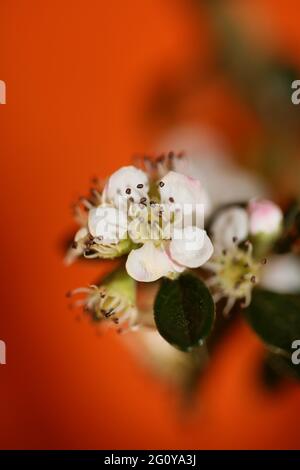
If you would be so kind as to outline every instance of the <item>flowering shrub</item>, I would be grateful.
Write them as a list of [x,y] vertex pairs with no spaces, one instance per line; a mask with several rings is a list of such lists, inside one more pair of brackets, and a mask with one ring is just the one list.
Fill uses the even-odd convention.
[[[165,157],[154,160],[145,157],[141,167],[129,166],[121,168],[114,173],[104,182],[92,189],[90,198],[81,200],[74,212],[80,225],[67,256],[68,264],[81,255],[86,258],[120,259],[120,266],[99,284],[77,289],[70,294],[85,294],[81,303],[94,320],[117,325],[118,331],[145,329],[150,327],[161,335],[171,346],[187,353],[205,346],[206,339],[213,334],[216,314],[230,315],[233,308],[240,309],[246,320],[273,354],[279,355],[281,363],[294,374],[300,375],[290,362],[292,342],[300,337],[300,282],[289,281],[285,289],[280,288],[281,276],[285,277],[284,268],[279,274],[279,282],[274,282],[274,267],[280,258],[281,262],[290,257],[285,270],[291,271],[291,264],[296,263],[299,275],[299,263],[295,259],[300,233],[298,204],[291,206],[285,213],[273,202],[263,198],[251,198],[247,201],[215,206],[211,204],[208,187],[203,186],[202,181],[182,173],[182,169],[186,169],[184,158],[171,152]],[[139,307],[137,299],[138,285],[159,282],[151,310],[147,316]]]

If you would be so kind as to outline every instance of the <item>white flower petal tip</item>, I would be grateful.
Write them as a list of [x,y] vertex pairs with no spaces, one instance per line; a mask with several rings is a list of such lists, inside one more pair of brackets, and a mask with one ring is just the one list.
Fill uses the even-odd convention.
[[242,208],[238,207],[233,207],[231,208],[225,209],[217,216],[212,225],[211,230],[213,238],[214,243],[220,250],[230,248],[233,244],[233,239],[237,242],[245,241],[248,236],[249,230],[249,218],[246,210]]
[[250,234],[253,235],[262,234],[271,235],[275,235],[280,231],[282,223],[283,218],[283,214],[280,208],[276,204],[271,201],[263,199],[254,199],[248,204],[249,222]]
[[213,245],[206,232],[200,228],[191,226],[183,229],[184,230],[176,229],[174,231],[174,235],[169,248],[171,259],[179,264],[189,268],[196,268],[201,266],[211,258],[214,250]]
[[167,254],[162,248],[156,248],[152,242],[146,242],[142,247],[131,251],[127,258],[126,267],[128,274],[134,279],[141,282],[153,282],[173,271],[174,271],[174,266]]
[[139,202],[141,198],[147,196],[149,188],[149,183],[147,174],[143,171],[133,166],[127,166],[121,168],[111,175],[104,190],[106,199],[110,202],[113,202],[117,207],[124,198],[129,199],[134,202]]

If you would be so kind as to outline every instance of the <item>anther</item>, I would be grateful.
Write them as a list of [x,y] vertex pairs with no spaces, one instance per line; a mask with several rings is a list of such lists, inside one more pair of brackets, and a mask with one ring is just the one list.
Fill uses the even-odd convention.
[[169,202],[174,203],[174,198],[173,197],[169,197]]
[[131,189],[129,188],[127,188],[125,192],[127,193],[125,194],[131,194]]
[[267,263],[267,258],[265,258],[261,260],[261,264],[264,265],[268,264]]
[[142,189],[144,185],[142,184],[138,184],[137,187],[138,189]]
[[164,187],[165,183],[162,181],[160,181],[159,185],[161,188]]

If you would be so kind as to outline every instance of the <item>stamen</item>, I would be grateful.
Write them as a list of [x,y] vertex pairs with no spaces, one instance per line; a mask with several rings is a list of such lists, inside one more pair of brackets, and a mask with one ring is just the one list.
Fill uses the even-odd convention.
[[125,194],[131,194],[131,188],[127,188],[125,192],[127,193]]
[[169,202],[174,203],[174,198],[173,197],[169,197]]
[[137,187],[138,189],[142,189],[144,185],[142,184],[138,184]]

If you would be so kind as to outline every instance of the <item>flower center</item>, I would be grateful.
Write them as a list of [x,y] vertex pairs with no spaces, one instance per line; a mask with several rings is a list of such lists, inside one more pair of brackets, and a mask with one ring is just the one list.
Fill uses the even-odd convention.
[[212,287],[214,291],[214,299],[216,303],[225,296],[228,300],[224,312],[225,314],[229,312],[237,299],[244,299],[242,307],[246,307],[250,304],[251,298],[252,290],[259,280],[260,273],[262,266],[262,262],[256,261],[252,255],[252,244],[246,241],[246,250],[235,245],[229,250],[224,250],[220,255],[216,255],[207,265],[208,269],[214,272],[213,276],[208,281],[208,285]]

